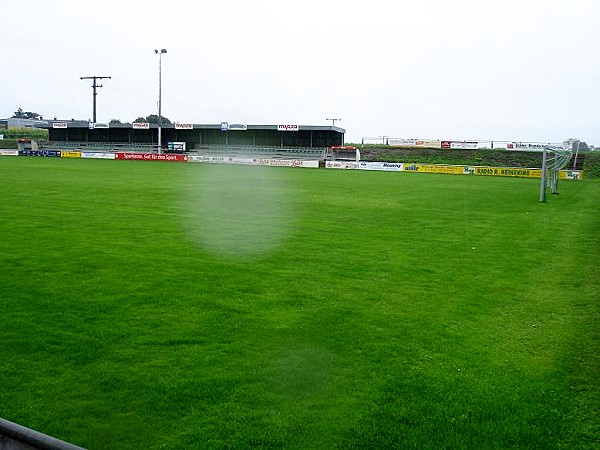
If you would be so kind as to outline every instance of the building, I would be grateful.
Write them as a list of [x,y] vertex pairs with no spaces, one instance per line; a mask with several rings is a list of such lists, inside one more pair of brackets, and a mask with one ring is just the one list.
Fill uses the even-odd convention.
[[11,128],[42,128],[47,127],[48,121],[40,119],[34,119],[12,118],[8,118],[6,119],[0,119],[0,128],[5,130]]
[[[345,130],[334,126],[315,126],[290,124],[280,125],[259,125],[231,124],[223,122],[219,124],[166,124],[161,127],[161,148],[170,149],[176,143],[180,148],[184,147],[187,152],[214,146],[251,147],[286,148],[324,148],[343,145]],[[60,145],[68,143],[70,148],[78,145],[92,147],[95,143],[112,144],[121,147],[140,145],[157,147],[158,137],[158,125],[150,123],[106,124],[72,120],[68,121],[50,120],[37,127],[48,129],[50,144]]]

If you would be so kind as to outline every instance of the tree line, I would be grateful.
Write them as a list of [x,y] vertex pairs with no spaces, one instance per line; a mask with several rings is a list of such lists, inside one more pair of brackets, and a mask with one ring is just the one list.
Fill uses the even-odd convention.
[[[10,118],[15,118],[35,120],[43,120],[43,116],[38,113],[29,111],[25,111],[19,107],[13,114]],[[159,124],[159,116],[155,114],[151,114],[145,117],[140,116],[133,121],[133,123],[148,122],[148,123]],[[173,124],[167,117],[161,116],[161,124]],[[124,123],[117,119],[112,118],[109,123],[112,124],[119,124]]]
[[[134,120],[133,123],[146,123],[144,122],[155,124],[159,124],[159,116],[155,114],[152,114],[145,117],[139,117]],[[167,117],[161,116],[161,124],[173,124]],[[121,124],[122,122],[118,119],[111,119],[110,124]]]

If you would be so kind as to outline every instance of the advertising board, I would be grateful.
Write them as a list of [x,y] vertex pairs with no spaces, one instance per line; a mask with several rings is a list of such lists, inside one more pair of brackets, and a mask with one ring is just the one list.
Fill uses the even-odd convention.
[[509,177],[532,178],[541,178],[541,169],[529,168],[512,168],[492,167],[477,166],[473,167],[469,167],[469,170],[472,170],[472,174],[480,176],[498,176]]
[[422,164],[403,164],[403,170],[407,172],[429,173],[452,174],[464,174],[464,166],[446,165]]
[[319,168],[319,160],[282,159],[258,158],[222,157],[195,155],[190,155],[188,159],[189,162],[198,162],[224,164],[231,164],[250,165],[261,166],[286,167]]
[[326,168],[341,169],[359,169],[359,163],[357,162],[345,161],[326,161],[326,165],[325,166]]
[[559,173],[559,179],[566,180],[582,180],[584,175],[583,171],[573,170],[560,170]]
[[281,125],[277,125],[277,131],[299,131],[299,125],[295,124],[279,124]]
[[233,163],[233,158],[231,157],[214,156],[196,155],[190,155],[188,158],[188,162],[192,162],[213,163],[222,164]]
[[79,151],[69,151],[61,150],[61,158],[81,158],[81,152]]
[[113,153],[97,152],[81,152],[81,158],[88,159],[115,159],[115,154]]
[[180,162],[187,162],[188,158],[188,155],[172,154],[166,154],[144,153],[125,153],[119,152],[115,154],[115,159],[120,160],[126,160],[149,161],[157,161]]
[[293,159],[274,159],[254,158],[251,164],[256,165],[268,166],[279,167],[295,167],[314,168],[318,168],[318,161],[299,160]]
[[359,162],[359,169],[363,170],[382,171],[403,171],[403,163],[376,162],[375,162]]
[[430,148],[441,148],[441,141],[439,140],[415,140],[415,146],[419,147]]
[[528,142],[514,142],[514,149],[519,150],[524,150],[541,151],[545,148],[551,147],[552,148],[562,148],[564,144],[560,143],[550,143]]
[[387,142],[388,146],[409,147],[413,147],[417,144],[415,139],[393,138],[389,138]]
[[23,156],[44,157],[60,157],[61,155],[61,151],[55,150],[22,150],[18,152],[19,156]]

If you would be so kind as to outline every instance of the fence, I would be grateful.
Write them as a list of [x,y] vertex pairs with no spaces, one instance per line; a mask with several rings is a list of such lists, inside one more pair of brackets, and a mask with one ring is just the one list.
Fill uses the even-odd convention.
[[5,450],[85,450],[83,448],[52,437],[17,424],[0,418],[0,449]]
[[277,159],[323,159],[325,156],[326,148],[316,147],[259,147],[237,146],[201,146],[190,151],[194,153],[203,156],[230,157],[247,157]]
[[115,143],[103,142],[83,142],[71,141],[65,142],[50,141],[40,145],[41,148],[51,150],[81,150],[113,152],[151,152],[157,150],[157,145],[149,143],[129,143],[119,142]]

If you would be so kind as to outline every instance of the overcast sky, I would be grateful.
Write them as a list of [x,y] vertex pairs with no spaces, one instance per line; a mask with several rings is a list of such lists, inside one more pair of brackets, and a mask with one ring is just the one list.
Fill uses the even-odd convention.
[[97,99],[98,122],[107,122],[114,117],[124,122],[158,112],[158,57],[153,50],[164,48],[169,52],[162,57],[162,114],[173,122],[211,124],[221,123],[330,125],[333,118],[346,132],[346,142],[360,142],[362,138],[480,139],[555,142],[574,137],[600,147],[600,0],[407,0],[390,1],[306,0],[293,2],[272,0],[168,1],[74,1],[31,0],[2,2],[0,93],[0,118],[10,117],[17,108],[42,114],[45,118],[92,119],[92,80],[79,80],[83,76],[112,76],[111,80],[102,80]]

